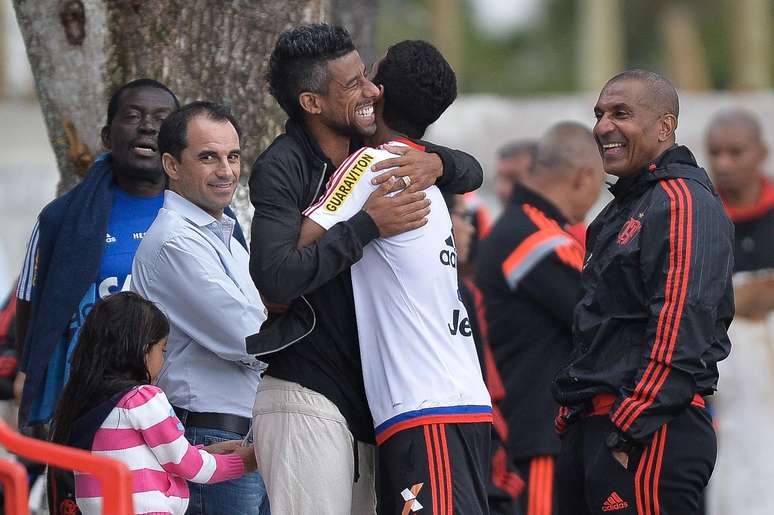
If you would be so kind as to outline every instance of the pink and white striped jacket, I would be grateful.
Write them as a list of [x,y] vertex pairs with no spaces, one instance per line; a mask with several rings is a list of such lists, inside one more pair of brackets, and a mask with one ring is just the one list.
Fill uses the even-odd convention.
[[[184,436],[184,429],[163,391],[156,386],[143,385],[128,392],[116,405],[97,431],[91,449],[91,453],[116,459],[126,464],[131,471],[133,482],[133,501],[135,514],[182,514],[186,511],[189,500],[189,491],[186,480],[198,483],[215,483],[240,477],[244,471],[243,460],[237,455],[214,455],[191,445]],[[93,475],[76,472],[75,487],[77,504],[84,515],[101,514],[102,496],[100,484]]]

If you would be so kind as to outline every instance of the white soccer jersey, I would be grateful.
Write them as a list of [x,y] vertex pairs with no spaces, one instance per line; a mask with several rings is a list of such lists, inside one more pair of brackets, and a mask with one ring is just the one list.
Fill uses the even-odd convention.
[[[491,399],[482,378],[467,312],[459,297],[455,250],[450,218],[440,191],[433,185],[425,191],[432,204],[428,224],[418,229],[388,238],[380,238],[365,247],[362,258],[351,270],[365,388],[376,431],[377,443],[381,443],[397,431],[428,423],[491,422]],[[348,158],[331,178],[323,198],[303,213],[327,230],[337,223],[349,219],[359,211],[376,187],[370,181],[377,174],[370,169],[373,164],[395,156],[383,149],[363,148]]]

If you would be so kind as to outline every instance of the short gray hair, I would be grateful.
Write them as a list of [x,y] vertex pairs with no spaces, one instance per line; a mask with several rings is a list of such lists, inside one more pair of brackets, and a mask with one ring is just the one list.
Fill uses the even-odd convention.
[[587,161],[589,157],[598,157],[598,150],[591,130],[584,125],[576,122],[565,121],[555,124],[542,136],[537,145],[535,161],[531,174],[538,175],[548,172],[555,176],[562,175],[575,170],[578,165]]
[[663,114],[672,113],[677,119],[679,116],[679,100],[677,92],[672,83],[664,77],[658,73],[641,69],[630,69],[616,75],[607,82],[603,90],[613,83],[629,80],[642,82],[646,84],[649,94],[649,99],[653,105],[660,108]]

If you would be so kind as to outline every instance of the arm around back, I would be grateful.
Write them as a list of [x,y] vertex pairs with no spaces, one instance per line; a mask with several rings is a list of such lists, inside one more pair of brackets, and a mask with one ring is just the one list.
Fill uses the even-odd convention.
[[302,248],[297,247],[303,218],[302,210],[308,207],[303,192],[303,166],[299,158],[296,163],[291,157],[282,162],[268,158],[259,158],[254,167],[250,181],[250,195],[255,211],[251,231],[251,246],[250,271],[254,282],[263,295],[273,302],[287,302],[316,289],[355,263],[362,255],[363,247],[380,234],[370,215],[361,211],[348,220],[331,228],[315,242]]

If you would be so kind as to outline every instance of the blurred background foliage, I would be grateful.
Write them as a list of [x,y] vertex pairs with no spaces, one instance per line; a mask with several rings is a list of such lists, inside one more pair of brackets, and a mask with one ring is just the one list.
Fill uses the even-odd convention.
[[[589,82],[584,80],[585,68],[599,67],[597,60],[611,57],[598,54],[609,52],[615,62],[611,69],[642,67],[679,77],[687,66],[692,73],[683,80],[676,80],[682,88],[695,90],[756,89],[769,87],[774,54],[769,51],[771,18],[774,13],[774,2],[765,0],[502,0],[502,4],[514,2],[528,5],[509,29],[497,28],[476,12],[482,11],[481,0],[381,0],[375,40],[378,55],[392,43],[404,39],[429,39],[439,46],[456,66],[462,91],[466,93],[487,93],[511,96],[520,96],[588,89]],[[734,80],[733,75],[743,64],[734,60],[754,60],[748,66],[761,67],[749,45],[757,45],[765,55],[765,81]],[[584,37],[596,38],[604,50],[593,57],[583,53]],[[594,15],[598,20],[583,20]]]

